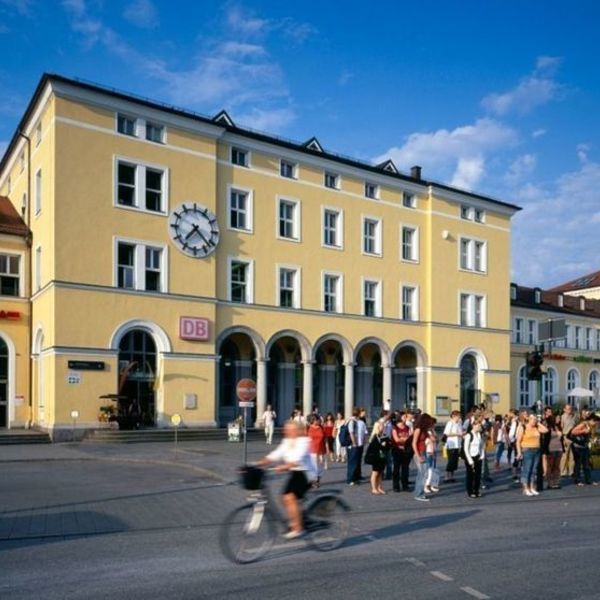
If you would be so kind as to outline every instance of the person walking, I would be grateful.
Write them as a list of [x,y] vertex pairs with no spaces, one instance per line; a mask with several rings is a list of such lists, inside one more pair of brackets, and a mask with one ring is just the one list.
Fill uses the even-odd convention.
[[589,413],[583,415],[584,420],[574,426],[569,435],[575,463],[573,476],[575,484],[580,487],[585,484],[597,486],[598,483],[592,481],[590,457],[590,445],[591,435],[600,419],[597,415]]
[[323,458],[326,452],[325,439],[325,435],[319,417],[315,415],[311,415],[309,418],[309,425],[307,430],[307,434],[310,440],[310,454],[316,467],[317,473],[317,477],[314,486],[319,488],[323,462]]
[[272,444],[274,428],[275,421],[277,417],[276,412],[272,408],[271,404],[268,404],[261,418],[262,424],[263,424],[266,442],[269,446]]
[[351,444],[348,448],[347,469],[347,484],[352,485],[356,485],[360,483],[361,475],[361,464],[363,453],[364,445],[367,433],[367,427],[363,420],[359,418],[360,412],[360,408],[356,407],[353,409],[352,416],[348,422],[348,431],[351,440]]
[[327,413],[323,426],[323,430],[325,439],[326,452],[324,456],[324,468],[328,470],[328,461],[334,462],[335,458],[334,448],[335,442],[335,421],[332,413]]
[[506,424],[501,415],[496,415],[492,429],[492,439],[495,445],[495,459],[494,464],[495,470],[500,470],[501,459],[507,445],[507,437]]
[[433,427],[434,423],[433,419],[428,413],[422,413],[415,419],[412,443],[412,447],[414,455],[414,462],[417,474],[414,491],[414,500],[428,502],[429,500],[425,493],[425,485],[428,467],[426,461],[426,440],[429,430]]
[[338,412],[336,416],[334,433],[335,437],[335,461],[338,462],[345,463],[347,454],[346,447],[341,444],[339,437],[341,428],[344,424],[345,420],[342,413]]
[[409,470],[412,453],[409,448],[411,432],[409,425],[407,423],[407,413],[402,412],[397,415],[396,421],[392,429],[392,441],[391,448],[393,461],[392,482],[394,492],[409,491]]
[[559,420],[552,415],[546,418],[546,426],[549,432],[543,436],[542,451],[546,458],[546,463],[545,476],[547,483],[548,489],[560,489],[560,471],[561,459],[564,451],[563,438]]
[[535,496],[539,495],[536,484],[538,463],[540,459],[541,443],[541,436],[549,431],[543,424],[538,422],[538,417],[534,414],[529,415],[526,423],[520,426],[517,436],[517,457],[522,459],[521,480],[524,495],[529,496]]
[[434,417],[432,427],[428,430],[425,442],[425,454],[427,466],[427,475],[424,490],[425,494],[439,491],[439,475],[437,471],[437,449],[438,439],[435,430],[435,425],[437,421]]
[[455,482],[455,473],[458,467],[463,434],[463,429],[459,410],[453,410],[450,419],[446,424],[443,434],[445,438],[447,457],[447,461],[445,479],[447,483]]
[[565,449],[561,461],[561,477],[572,477],[574,470],[574,455],[572,447],[572,443],[568,436],[579,421],[574,413],[573,406],[569,404],[566,404],[560,417],[560,425],[564,438],[563,438]]
[[474,420],[471,424],[471,431],[466,434],[463,439],[463,450],[465,459],[466,473],[466,489],[467,493],[470,498],[479,498],[481,495],[480,491],[483,461],[485,457],[485,442],[482,433],[482,426],[480,420]]

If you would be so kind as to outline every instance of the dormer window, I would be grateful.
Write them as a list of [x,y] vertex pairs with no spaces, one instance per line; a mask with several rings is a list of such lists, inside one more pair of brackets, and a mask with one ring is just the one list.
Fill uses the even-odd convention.
[[235,165],[246,167],[248,167],[248,151],[237,147],[231,147],[231,162]]

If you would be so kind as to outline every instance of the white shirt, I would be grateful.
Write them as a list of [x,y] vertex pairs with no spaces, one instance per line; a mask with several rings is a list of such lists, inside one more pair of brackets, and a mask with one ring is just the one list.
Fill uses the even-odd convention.
[[477,432],[471,432],[464,437],[464,450],[467,460],[471,465],[473,462],[472,458],[479,456],[483,460],[485,457],[485,450],[482,438],[481,433]]
[[271,411],[267,410],[263,413],[262,419],[265,425],[265,426],[269,426],[273,424],[276,417],[276,415],[275,411]]
[[315,479],[318,475],[314,462],[309,452],[310,448],[310,439],[306,436],[294,438],[284,438],[276,449],[267,455],[267,459],[274,462],[282,462],[287,464],[296,463],[299,465],[290,470],[299,471],[305,471],[306,475],[309,480]]
[[367,432],[366,424],[360,419],[354,417],[349,420],[348,425],[348,432],[354,435],[357,446],[364,446],[366,436]]
[[[463,428],[460,422],[461,421],[455,422],[451,420],[446,423],[444,433],[447,437],[446,446],[449,449],[460,449],[462,441]],[[452,435],[451,437],[450,434],[458,434],[458,436]]]

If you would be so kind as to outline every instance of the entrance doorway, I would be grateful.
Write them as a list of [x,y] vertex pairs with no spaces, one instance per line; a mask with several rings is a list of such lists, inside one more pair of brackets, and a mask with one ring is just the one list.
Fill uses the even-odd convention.
[[0,337],[0,428],[4,428],[8,427],[8,398],[9,382],[8,378],[9,360],[9,353],[7,343]]
[[122,429],[132,429],[142,427],[150,427],[155,425],[156,411],[156,401],[155,386],[157,371],[157,358],[156,347],[153,337],[147,331],[140,329],[133,329],[123,336],[119,344],[119,395],[123,397],[119,402],[119,424]]
[[282,424],[289,418],[295,408],[302,408],[303,380],[303,371],[299,341],[289,336],[285,336],[277,340],[273,345],[269,353],[268,370],[268,385],[267,394],[268,402],[276,412],[278,424]]
[[466,354],[462,359],[460,363],[460,408],[463,416],[472,409],[475,404],[479,404],[478,375],[478,371],[476,358],[471,354]]

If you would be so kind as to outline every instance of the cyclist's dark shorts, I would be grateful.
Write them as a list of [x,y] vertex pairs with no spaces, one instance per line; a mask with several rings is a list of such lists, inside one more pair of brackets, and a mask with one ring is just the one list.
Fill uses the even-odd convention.
[[310,486],[309,482],[304,471],[291,471],[290,475],[283,491],[284,494],[292,493],[299,499],[303,498]]

